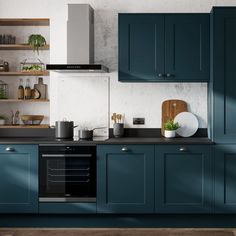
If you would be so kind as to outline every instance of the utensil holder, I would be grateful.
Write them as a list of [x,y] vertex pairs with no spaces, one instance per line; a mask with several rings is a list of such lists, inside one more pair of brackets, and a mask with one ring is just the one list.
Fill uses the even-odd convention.
[[122,123],[115,123],[113,126],[113,134],[115,138],[123,137],[124,133],[124,124]]

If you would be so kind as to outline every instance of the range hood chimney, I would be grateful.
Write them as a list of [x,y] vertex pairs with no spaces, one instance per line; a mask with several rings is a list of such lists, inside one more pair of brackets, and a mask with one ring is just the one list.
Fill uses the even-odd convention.
[[103,65],[99,64],[94,64],[94,11],[92,7],[88,4],[68,4],[68,9],[67,32],[67,64],[48,64],[46,67],[47,70],[52,70],[60,72],[84,72],[82,73],[91,72],[98,72],[96,73],[108,72],[108,68]]

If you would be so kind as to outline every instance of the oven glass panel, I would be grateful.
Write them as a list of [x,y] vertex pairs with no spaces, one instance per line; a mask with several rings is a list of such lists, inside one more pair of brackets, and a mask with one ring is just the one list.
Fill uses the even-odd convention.
[[56,194],[62,194],[63,196],[76,197],[83,195],[84,197],[89,195],[90,189],[88,188],[92,187],[89,185],[90,181],[90,161],[87,157],[86,159],[81,158],[77,159],[68,157],[64,159],[51,159],[47,160],[47,174],[46,179],[47,177],[46,185],[47,193]]
[[52,152],[48,152],[40,153],[40,195],[39,193],[40,198],[96,198],[96,150],[94,150],[89,152],[76,154],[71,151],[67,151],[58,153]]

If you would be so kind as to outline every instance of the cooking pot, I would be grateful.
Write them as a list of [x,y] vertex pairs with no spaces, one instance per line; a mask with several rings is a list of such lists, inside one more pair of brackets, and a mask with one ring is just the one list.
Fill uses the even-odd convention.
[[103,129],[108,127],[97,127],[99,128],[95,128],[91,130],[85,129],[79,130],[79,139],[88,140],[94,139],[93,138],[93,131],[97,129]]
[[55,132],[55,137],[58,139],[69,139],[73,138],[74,134],[74,128],[78,127],[76,126],[74,126],[74,122],[72,121],[56,121]]

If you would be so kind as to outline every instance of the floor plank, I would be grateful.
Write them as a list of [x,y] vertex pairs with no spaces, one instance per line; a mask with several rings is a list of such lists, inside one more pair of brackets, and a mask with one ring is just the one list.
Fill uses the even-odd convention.
[[73,228],[59,228],[61,229],[53,228],[0,228],[0,236],[236,236],[236,229],[168,229],[164,229],[160,228],[156,229],[151,228],[145,229],[130,228],[126,229],[122,228],[114,229],[102,229],[98,228],[90,229],[81,228],[77,229]]

